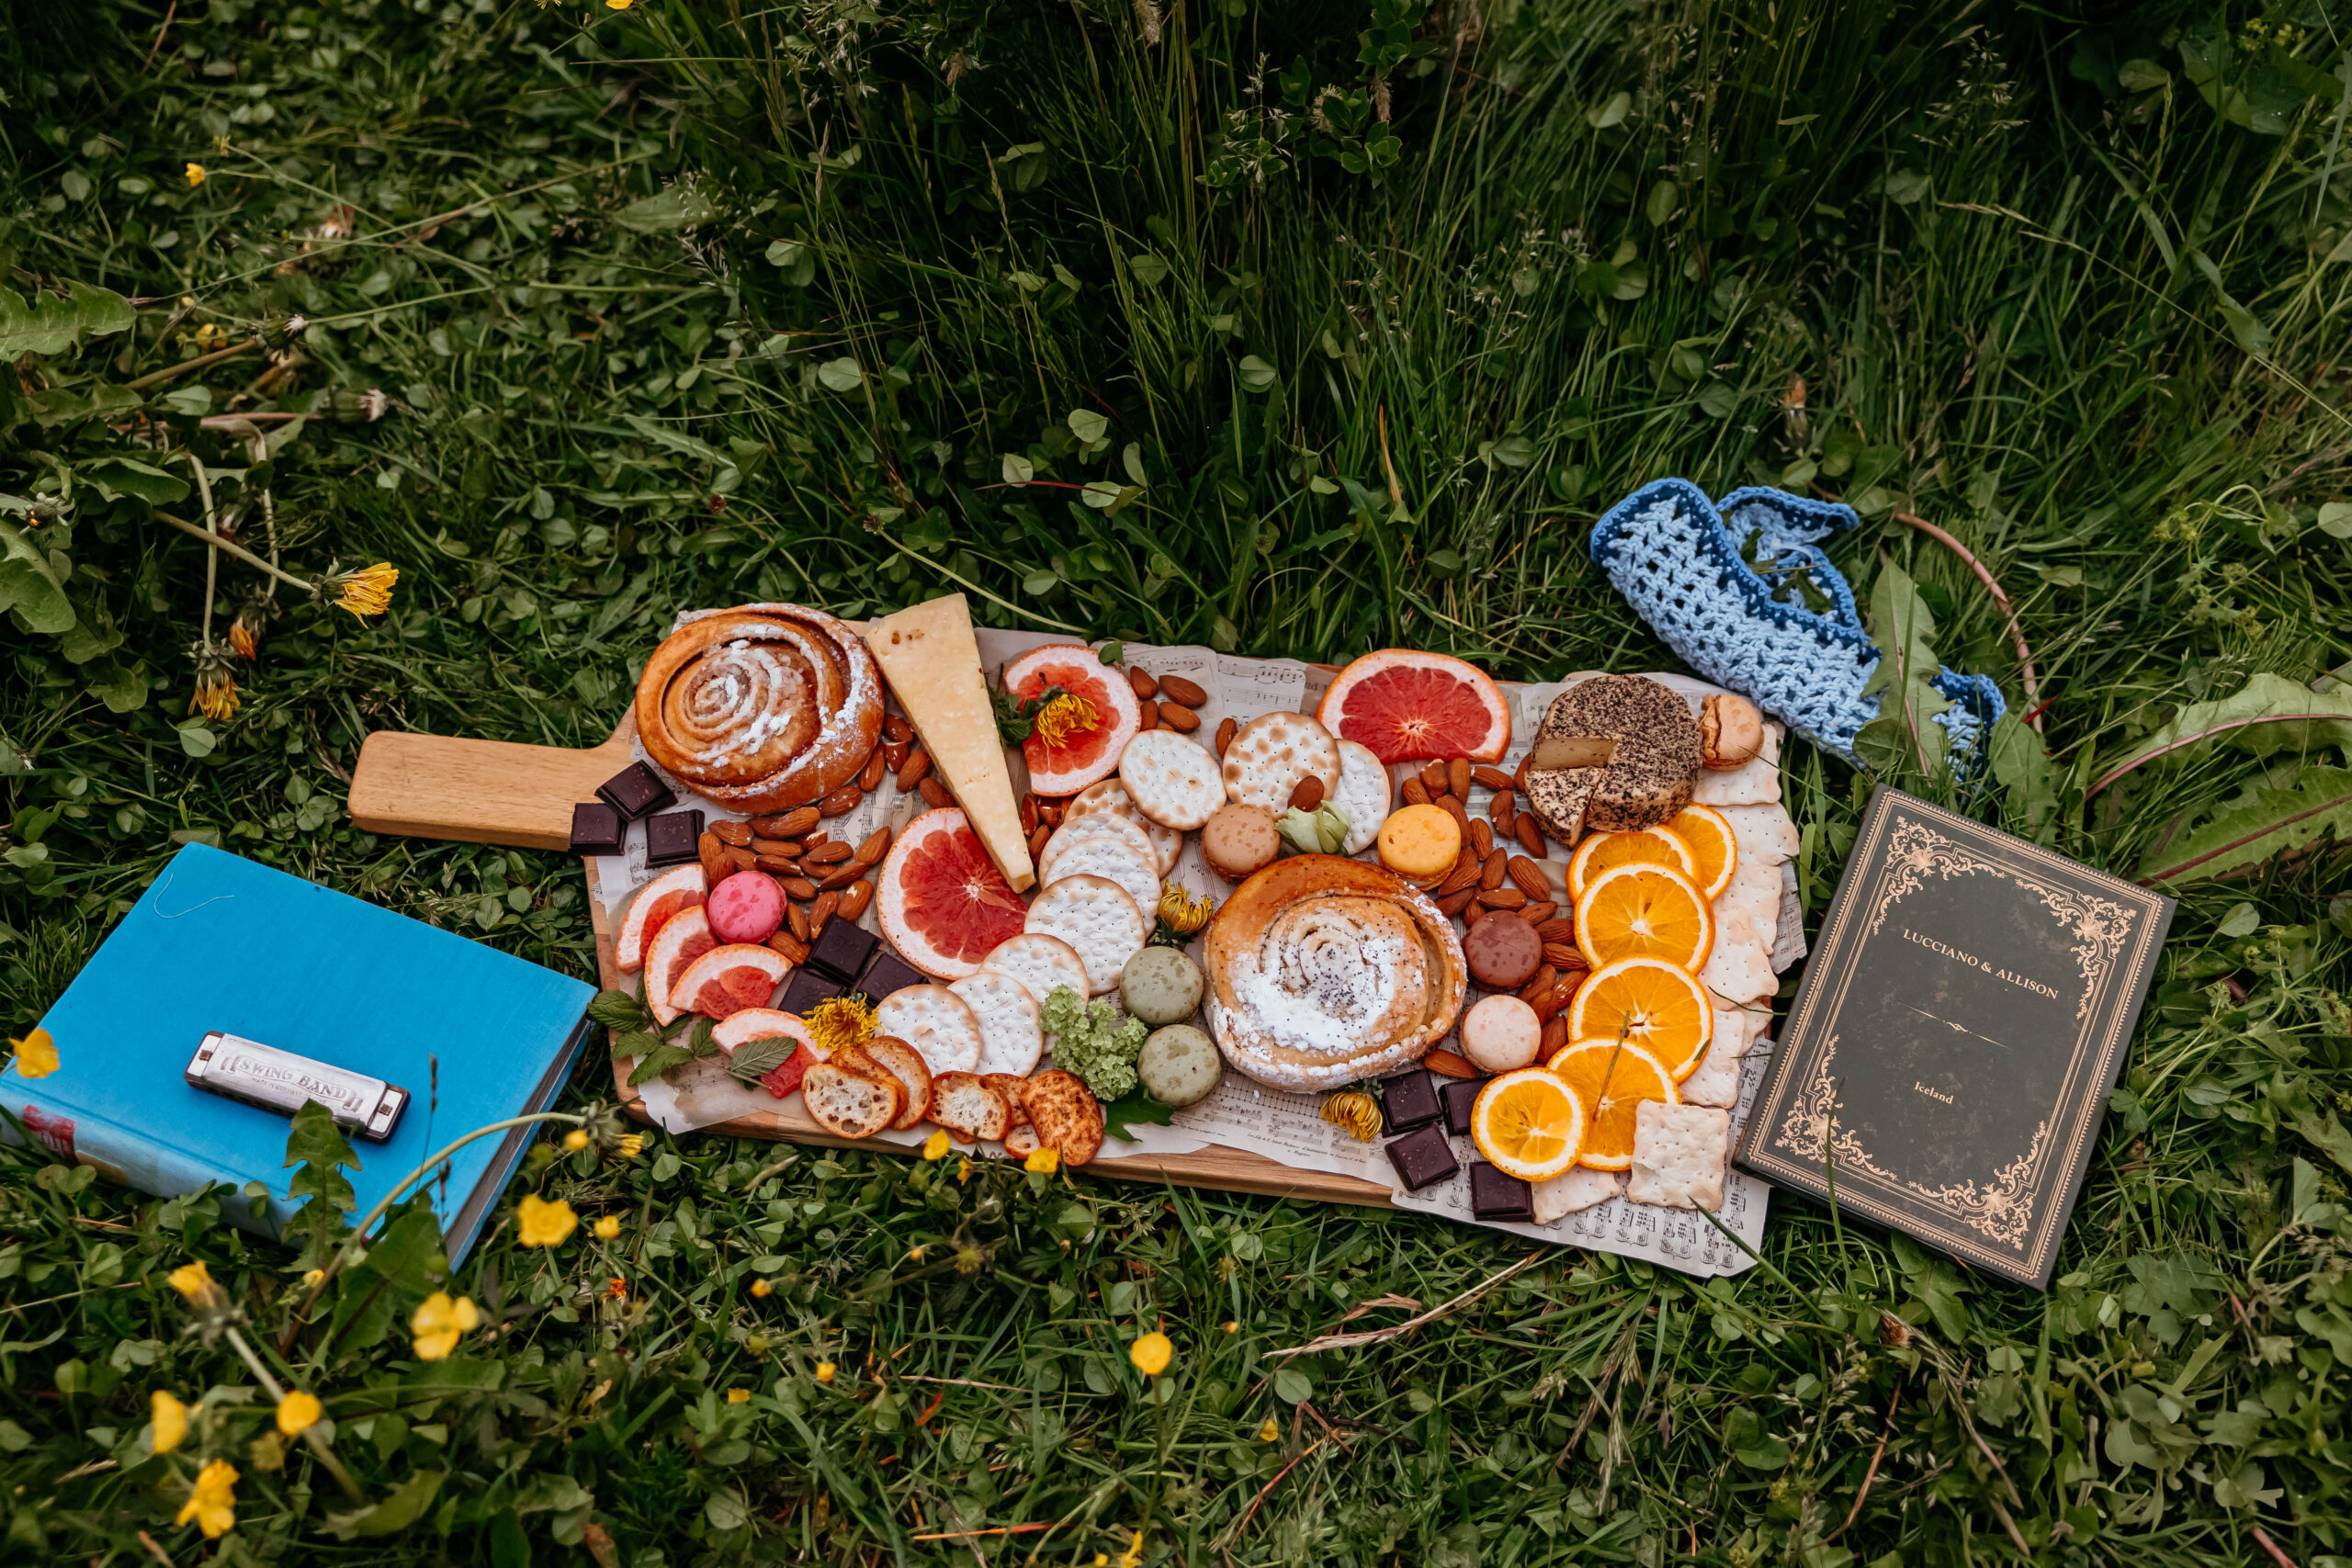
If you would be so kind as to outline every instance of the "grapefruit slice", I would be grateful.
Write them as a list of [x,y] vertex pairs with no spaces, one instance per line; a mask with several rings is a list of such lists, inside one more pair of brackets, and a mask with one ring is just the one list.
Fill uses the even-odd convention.
[[1009,662],[1002,672],[1006,689],[1018,698],[1034,698],[1057,686],[1088,703],[1095,717],[1094,726],[1056,743],[1035,732],[1022,745],[1035,793],[1045,795],[1069,796],[1115,773],[1126,741],[1140,730],[1140,706],[1123,670],[1102,662],[1094,650],[1080,644],[1055,644],[1038,648]]
[[699,863],[678,866],[653,878],[639,889],[627,909],[616,942],[616,962],[621,973],[636,973],[644,966],[647,948],[664,924],[684,909],[703,904],[706,895],[706,877]]
[[647,945],[643,976],[644,999],[659,1022],[667,1025],[687,1010],[684,1004],[673,1005],[673,986],[693,962],[717,945],[701,906],[697,903],[666,921],[657,935]]
[[910,964],[936,979],[954,980],[971,976],[998,945],[1023,932],[1027,903],[1011,888],[986,852],[961,808],[946,807],[923,813],[901,830],[881,866],[876,900],[884,936]]
[[791,968],[789,962],[769,948],[751,943],[717,944],[690,962],[671,983],[672,1004],[683,1004],[715,1020],[724,1021],[747,1009],[765,1009]]
[[711,1038],[732,1060],[740,1049],[755,1042],[772,1040],[790,1043],[795,1047],[781,1064],[760,1078],[761,1086],[777,1099],[786,1099],[797,1092],[807,1069],[827,1059],[824,1052],[818,1047],[802,1020],[794,1014],[765,1008],[752,1008],[736,1012],[714,1027]]
[[1472,665],[1449,656],[1403,649],[1383,649],[1359,658],[1341,670],[1321,700],[1316,717],[1333,736],[1364,744],[1385,764],[1410,760],[1463,757],[1480,761],[1497,761],[1509,748],[1511,731],[1509,709],[1495,682]]

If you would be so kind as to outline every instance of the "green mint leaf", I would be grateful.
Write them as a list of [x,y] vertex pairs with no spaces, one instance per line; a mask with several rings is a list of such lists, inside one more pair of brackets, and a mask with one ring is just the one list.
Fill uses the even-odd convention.
[[610,1050],[612,1058],[616,1061],[640,1057],[662,1044],[658,1036],[648,1031],[638,1030],[613,1035]]
[[639,998],[624,990],[608,989],[599,991],[587,1006],[586,1012],[593,1021],[607,1029],[622,1031],[644,1028],[649,1017],[648,1010]]
[[1171,1125],[1174,1108],[1153,1099],[1139,1086],[1115,1100],[1102,1104],[1105,1135],[1131,1142],[1140,1141],[1125,1130],[1131,1125]]
[[1124,664],[1124,649],[1123,643],[1114,639],[1103,644],[1099,652],[1099,658],[1102,664],[1116,666]]
[[729,1073],[743,1081],[755,1083],[789,1061],[798,1048],[798,1042],[789,1036],[776,1036],[746,1042],[736,1049],[728,1065]]
[[676,1066],[691,1062],[694,1058],[690,1052],[676,1046],[662,1045],[655,1048],[640,1058],[628,1081],[632,1087],[645,1083]]

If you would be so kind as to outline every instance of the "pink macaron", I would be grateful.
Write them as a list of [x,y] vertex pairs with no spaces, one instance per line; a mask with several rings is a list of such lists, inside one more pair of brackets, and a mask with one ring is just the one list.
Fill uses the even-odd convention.
[[712,935],[726,943],[762,943],[775,934],[785,919],[785,896],[774,877],[755,870],[734,873],[718,882],[707,897],[705,911]]

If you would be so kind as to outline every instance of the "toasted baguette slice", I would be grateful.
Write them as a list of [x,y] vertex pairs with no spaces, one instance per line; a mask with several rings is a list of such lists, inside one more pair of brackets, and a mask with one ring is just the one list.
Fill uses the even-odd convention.
[[801,1091],[808,1111],[826,1131],[837,1136],[853,1140],[869,1137],[890,1125],[899,1111],[905,1090],[894,1076],[868,1077],[829,1061],[811,1067],[802,1079]]
[[1008,1128],[1016,1128],[1029,1124],[1022,1098],[1027,1079],[1020,1075],[992,1073],[982,1076],[1005,1098],[1008,1111]]
[[1105,1134],[1102,1106],[1082,1080],[1058,1067],[1036,1075],[1026,1080],[1023,1096],[1024,1110],[1043,1145],[1056,1148],[1065,1164],[1080,1167],[1090,1162],[1099,1150]]
[[933,1080],[930,1118],[962,1141],[1002,1139],[1008,1128],[1008,1110],[1002,1094],[980,1076],[961,1071],[940,1074]]
[[927,1065],[920,1054],[905,1042],[886,1036],[879,1036],[835,1053],[833,1062],[868,1076],[896,1077],[902,1089],[901,1107],[892,1124],[895,1130],[907,1131],[921,1122],[928,1112],[933,1092],[933,1078]]
[[1024,1121],[1021,1125],[1009,1129],[1003,1140],[1003,1145],[1008,1156],[1013,1158],[1024,1160],[1038,1150],[1042,1145],[1035,1126]]

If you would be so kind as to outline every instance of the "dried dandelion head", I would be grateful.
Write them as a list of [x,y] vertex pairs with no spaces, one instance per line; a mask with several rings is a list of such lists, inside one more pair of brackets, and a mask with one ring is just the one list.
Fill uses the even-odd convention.
[[378,563],[351,572],[340,574],[329,580],[329,585],[336,590],[335,604],[362,617],[386,613],[400,574],[396,569],[386,563]]
[[804,1019],[813,1044],[828,1055],[874,1038],[878,1029],[875,1006],[862,995],[854,994],[820,1002]]
[[241,611],[229,627],[228,637],[232,649],[241,658],[249,663],[258,661],[258,628],[251,611]]
[[1206,895],[1193,894],[1171,882],[1164,887],[1156,909],[1155,928],[1150,938],[1153,944],[1181,948],[1206,924],[1213,911],[1212,902]]
[[1359,1090],[1348,1090],[1331,1094],[1323,1101],[1319,1112],[1321,1119],[1346,1131],[1358,1141],[1369,1143],[1378,1135],[1382,1126],[1382,1115],[1378,1102],[1371,1094]]
[[1065,692],[1049,700],[1038,713],[1035,719],[1035,733],[1050,746],[1064,747],[1077,737],[1090,733],[1099,727],[1100,719],[1092,705],[1082,697]]
[[232,671],[231,655],[224,649],[209,642],[198,644],[191,653],[196,671],[195,689],[189,707],[216,722],[231,719],[240,708],[241,701]]

